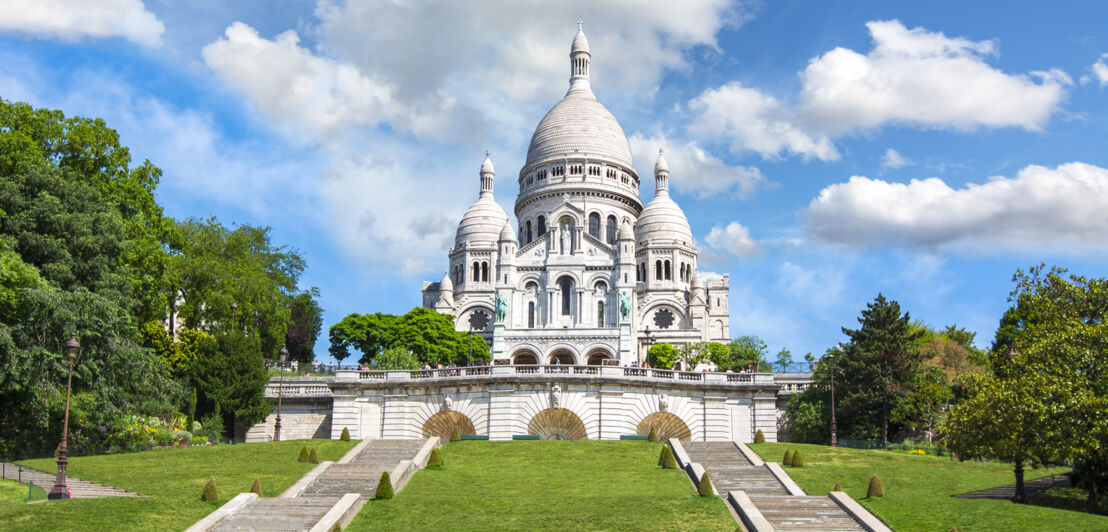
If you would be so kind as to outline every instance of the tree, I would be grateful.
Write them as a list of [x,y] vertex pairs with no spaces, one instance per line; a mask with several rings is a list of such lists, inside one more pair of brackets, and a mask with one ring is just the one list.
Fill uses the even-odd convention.
[[330,353],[339,361],[350,355],[350,349],[354,348],[361,352],[360,363],[370,363],[386,349],[394,347],[411,352],[419,363],[454,365],[466,365],[472,362],[486,361],[490,358],[488,345],[482,337],[455,330],[452,316],[424,308],[414,308],[405,315],[399,316],[379,313],[368,315],[351,314],[329,329]]
[[652,368],[667,369],[672,369],[678,357],[678,350],[673,345],[666,343],[652,345],[647,352],[647,361]]
[[946,409],[954,401],[954,394],[947,382],[947,376],[940,367],[932,366],[925,372],[915,375],[911,390],[908,394],[897,403],[891,415],[892,421],[905,425],[916,431],[924,431],[928,439],[928,444],[932,443],[936,424]]
[[381,370],[413,370],[420,369],[421,365],[419,361],[409,352],[401,347],[389,347],[382,351],[378,356],[374,358],[374,368]]
[[887,444],[891,411],[897,399],[907,393],[911,381],[920,362],[918,351],[910,346],[923,333],[912,330],[908,313],[901,314],[900,305],[895,301],[888,301],[880,293],[873,303],[869,303],[858,320],[861,326],[858,330],[841,329],[851,340],[844,350],[844,359],[852,363],[850,368],[860,371],[858,375],[866,379],[871,387],[872,399],[879,407],[881,433],[880,437],[883,444]]
[[782,348],[777,355],[775,362],[781,372],[786,372],[793,363],[791,352],[786,348]]
[[708,359],[708,344],[704,342],[692,342],[681,345],[678,351],[677,360],[681,363],[681,368],[685,371],[693,371],[700,364],[704,362]]
[[268,379],[264,367],[259,338],[236,332],[214,334],[216,341],[209,344],[213,351],[201,353],[193,365],[189,377],[198,394],[197,411],[204,414],[218,411],[222,413],[224,427],[248,427],[262,419],[271,412],[271,402],[264,397],[264,389]]
[[322,310],[317,301],[319,294],[318,289],[314,288],[295,295],[290,302],[290,320],[285,338],[285,342],[291,359],[304,363],[312,363],[315,359],[314,347],[322,327]]
[[763,367],[768,367],[769,365],[766,359],[768,352],[768,347],[761,339],[756,336],[749,335],[734,339],[729,345],[730,351],[730,364],[723,366],[718,366],[721,371],[725,369],[730,369],[737,371],[744,369],[749,365],[754,364],[756,372]]

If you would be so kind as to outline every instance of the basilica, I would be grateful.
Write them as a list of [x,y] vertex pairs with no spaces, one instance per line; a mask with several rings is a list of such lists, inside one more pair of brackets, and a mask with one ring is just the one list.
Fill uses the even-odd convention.
[[580,28],[571,44],[569,90],[539,123],[532,136],[525,163],[518,175],[519,192],[514,206],[516,225],[494,199],[494,167],[487,154],[479,172],[480,193],[459,222],[447,272],[439,282],[423,282],[423,306],[454,316],[456,329],[483,336],[491,344],[494,361],[501,364],[630,365],[643,362],[650,345],[665,342],[675,345],[705,341],[729,342],[728,276],[706,278],[698,273],[698,251],[686,216],[669,195],[670,170],[660,150],[654,169],[654,198],[644,207],[640,198],[640,177],[633,166],[629,142],[618,121],[595,96],[590,85],[591,56],[586,36]]

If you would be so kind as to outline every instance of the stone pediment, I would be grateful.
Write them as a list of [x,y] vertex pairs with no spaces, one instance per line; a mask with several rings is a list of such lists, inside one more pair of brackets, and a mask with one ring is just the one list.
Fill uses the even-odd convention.
[[614,260],[617,258],[613,248],[597,238],[585,233],[582,239],[582,250],[586,257],[595,257],[608,258]]

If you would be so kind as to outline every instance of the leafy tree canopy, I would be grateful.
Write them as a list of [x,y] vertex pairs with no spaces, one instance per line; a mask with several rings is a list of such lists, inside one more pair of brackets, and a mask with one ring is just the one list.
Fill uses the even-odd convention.
[[361,352],[360,362],[369,364],[386,349],[397,347],[406,352],[410,350],[419,362],[432,364],[461,365],[489,360],[489,347],[482,337],[454,330],[454,317],[428,309],[418,307],[401,316],[378,313],[367,315],[351,314],[330,328],[331,355],[340,361],[349,356],[351,347]]
[[664,369],[672,369],[678,358],[679,352],[677,348],[668,343],[659,343],[651,346],[647,352],[649,365],[653,368]]

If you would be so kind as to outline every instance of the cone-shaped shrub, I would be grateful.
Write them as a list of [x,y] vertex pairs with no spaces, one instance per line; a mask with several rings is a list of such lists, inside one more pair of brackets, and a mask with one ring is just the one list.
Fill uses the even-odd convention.
[[347,427],[344,427],[341,433],[340,437],[340,441],[350,441],[350,435],[349,431]]
[[456,442],[461,440],[461,432],[459,426],[454,426],[450,439],[451,442]]
[[218,494],[214,479],[209,479],[209,480],[203,489],[201,496],[201,501],[216,501],[218,498]]
[[880,497],[884,496],[885,492],[882,484],[878,476],[875,474],[871,476],[868,488],[866,498],[876,497]]
[[783,458],[782,465],[787,466],[791,466],[793,459],[793,452],[791,449],[787,449],[785,453]]
[[655,427],[651,427],[648,437],[648,441],[653,442],[658,442],[659,440],[658,433]]
[[706,497],[714,495],[713,486],[710,478],[710,474],[706,471],[705,471],[699,483],[697,488],[698,494],[702,497]]
[[389,473],[387,472],[382,472],[375,494],[375,499],[382,500],[388,500],[393,498],[394,494]]
[[303,446],[300,451],[298,458],[298,462],[307,462],[309,457],[309,452],[307,447]]
[[763,432],[760,428],[756,433],[754,437],[754,443],[765,443],[765,437]]
[[308,462],[312,463],[317,464],[319,463],[319,459],[317,449],[313,447],[310,451],[308,458]]
[[834,486],[831,491],[839,492],[843,491],[843,490],[839,482],[836,482]]
[[677,469],[677,463],[673,451],[667,444],[663,449],[661,459],[662,463],[661,464],[663,468],[668,469]]
[[342,532],[342,528],[339,523],[335,523],[330,530],[330,532]]
[[804,461],[801,454],[798,450],[793,453],[791,466],[796,467],[804,467]]
[[444,461],[438,448],[433,448],[428,459],[427,466],[429,468],[439,468],[444,465]]
[[258,495],[258,497],[264,497],[259,478],[255,478],[250,492]]

